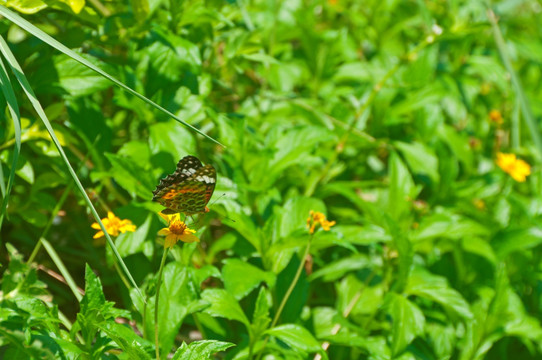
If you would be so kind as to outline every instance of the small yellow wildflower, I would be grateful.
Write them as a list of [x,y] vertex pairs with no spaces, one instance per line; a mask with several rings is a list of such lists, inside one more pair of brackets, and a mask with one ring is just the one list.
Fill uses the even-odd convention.
[[[106,218],[101,219],[104,226],[109,234],[113,236],[117,236],[121,233],[130,232],[134,232],[136,228],[129,219],[124,219],[122,220],[109,211]],[[100,230],[92,238],[96,239],[104,236],[104,233],[101,229],[99,224],[96,222],[90,226],[94,229]]]
[[481,86],[480,90],[480,94],[482,95],[486,95],[490,93],[491,89],[491,84],[487,83],[483,83]]
[[494,109],[490,111],[489,116],[490,120],[496,124],[500,125],[501,123],[502,125],[503,121],[502,115],[500,112],[500,111]]
[[486,208],[486,203],[481,199],[474,199],[473,202],[474,206],[479,210],[485,210]]
[[515,180],[519,182],[523,182],[526,180],[526,176],[530,175],[531,173],[530,165],[523,160],[517,159],[515,154],[508,154],[498,152],[496,163],[501,169],[507,173]]
[[200,241],[198,237],[194,235],[195,231],[189,228],[184,222],[180,220],[180,214],[178,213],[171,215],[167,215],[159,213],[160,216],[165,219],[168,223],[168,227],[160,230],[157,234],[165,236],[165,248],[170,248],[174,246],[179,240],[187,243],[198,242]]
[[330,221],[326,220],[326,216],[322,213],[311,210],[310,215],[307,220],[307,227],[309,230],[309,234],[313,234],[317,225],[320,224],[320,225],[325,231],[329,231],[331,226],[333,226],[337,223],[334,221]]

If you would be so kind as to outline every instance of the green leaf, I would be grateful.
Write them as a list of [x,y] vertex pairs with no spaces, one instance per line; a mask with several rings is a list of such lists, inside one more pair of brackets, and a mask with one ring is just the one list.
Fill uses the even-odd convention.
[[[201,63],[201,59],[198,47],[191,42],[170,32],[164,27],[154,26],[152,33],[152,41],[151,45],[143,50],[145,56],[149,56],[150,65],[154,72],[155,78],[161,80],[162,84],[165,79],[174,81],[179,79],[184,70],[188,70],[196,74],[200,72]],[[152,85],[154,79],[150,79]]]
[[388,203],[388,212],[392,218],[398,220],[408,211],[410,204],[409,200],[414,200],[418,193],[409,171],[400,158],[395,152],[391,153],[389,161],[389,175],[390,181]]
[[364,254],[358,254],[334,262],[324,266],[316,271],[309,277],[309,281],[313,281],[323,276],[323,281],[329,282],[330,281],[335,281],[342,277],[347,273],[356,270],[367,268],[372,264],[368,256]]
[[[202,309],[205,305],[198,301],[198,291],[195,285],[195,280],[190,269],[178,262],[171,262],[164,267],[158,311],[158,319],[160,346],[163,351],[169,352],[173,346],[174,340],[186,316],[195,311]],[[147,329],[151,334],[154,329],[154,305],[155,297],[147,304]]]
[[[170,155],[172,159],[167,163],[159,163],[164,167],[165,172],[169,173],[173,172],[175,165],[180,159],[188,154],[194,154],[196,151],[196,141],[189,131],[181,127],[176,126],[174,122],[169,121],[167,122],[161,122],[153,124],[149,127],[149,146],[153,155],[157,155],[161,153]],[[165,168],[167,166],[171,166],[173,168]],[[182,142],[178,140],[182,138]]]
[[275,282],[275,278],[274,274],[262,271],[262,270],[250,264],[239,259],[227,259],[222,270],[222,274],[226,290],[238,300],[242,299],[245,296],[262,282],[266,282],[273,289]]
[[3,346],[5,350],[2,355],[5,359],[21,360],[26,359],[55,359],[55,357],[51,351],[44,346],[43,342],[37,339],[32,341],[29,345],[25,333],[21,332],[23,331],[11,330],[0,326],[0,336],[2,339]]
[[256,337],[264,331],[268,327],[271,322],[271,319],[269,315],[269,311],[268,292],[266,288],[262,286],[258,295],[256,302],[252,320],[252,328]]
[[444,124],[438,128],[438,132],[440,139],[448,145],[454,154],[465,166],[465,171],[470,172],[474,165],[474,161],[473,154],[472,150],[469,144],[469,140],[467,135],[460,132],[451,126]]
[[148,235],[154,215],[150,214],[146,218],[144,223],[136,228],[135,232],[127,232],[120,234],[116,239],[115,243],[121,256],[126,257],[133,254],[144,251],[145,245],[145,240],[148,239]]
[[[59,85],[71,95],[75,97],[87,96],[106,89],[113,85],[110,81],[90,68],[82,64],[68,56],[61,55],[54,58],[54,62],[58,77]],[[82,56],[88,61],[92,63],[97,67],[104,69],[111,74],[112,68],[92,57],[88,55],[84,54]]]
[[80,303],[81,308],[80,312],[83,314],[87,314],[93,310],[101,310],[106,302],[105,297],[103,293],[102,286],[100,280],[94,273],[88,264],[86,264],[85,269],[85,294],[82,299]]
[[426,332],[430,340],[431,346],[438,358],[443,359],[451,359],[456,343],[456,337],[455,330],[452,324],[443,325],[436,323],[426,323]]
[[204,340],[200,341],[196,341],[189,344],[183,343],[178,349],[173,356],[172,360],[205,360],[210,358],[212,354],[219,352],[224,351],[233,346],[235,346],[235,344],[227,342],[223,342],[214,340]]
[[151,355],[154,350],[154,348],[151,342],[137,336],[131,328],[127,326],[113,322],[109,322],[99,327],[100,329],[106,333],[123,351],[125,355],[129,356],[130,359],[139,360],[148,360],[152,359]]
[[133,0],[131,1],[133,10],[136,18],[140,21],[144,21],[147,17],[149,15],[150,9],[149,1],[147,0]]
[[438,159],[433,150],[423,144],[418,142],[410,143],[398,142],[394,144],[402,153],[413,172],[418,174],[427,175],[436,185],[439,181],[438,164]]
[[494,265],[496,265],[498,261],[497,257],[490,243],[480,238],[476,237],[466,237],[462,239],[462,248],[467,252],[469,252],[485,258],[489,261]]
[[268,335],[277,337],[295,350],[312,353],[321,351],[321,345],[307,329],[298,325],[292,324],[283,324],[285,325],[280,325],[266,331]]
[[42,293],[41,289],[42,289],[46,286],[38,280],[37,272],[36,268],[31,267],[24,262],[22,256],[12,244],[6,243],[6,248],[8,252],[10,261],[7,268],[3,268],[2,281],[2,292],[7,295],[18,288],[24,294],[34,295]]
[[18,11],[25,14],[32,14],[37,12],[47,7],[47,4],[40,0],[5,0],[5,5]]
[[348,225],[338,225],[333,227],[333,230],[337,233],[342,234],[344,241],[357,245],[368,245],[381,242],[387,242],[391,240],[390,236],[383,228],[373,224],[368,224],[364,226]]
[[405,290],[407,294],[420,296],[436,302],[467,320],[473,319],[473,315],[469,305],[459,292],[450,287],[446,278],[432,274],[422,268],[417,267],[412,272],[409,277],[407,286]]
[[509,254],[514,252],[533,248],[542,243],[542,229],[538,227],[528,227],[530,228],[512,229],[508,229],[497,234],[491,243],[494,248],[498,258],[503,259]]
[[388,312],[392,318],[392,352],[394,356],[399,355],[415,338],[423,333],[425,324],[425,318],[421,310],[413,303],[401,295],[393,293],[389,293],[388,298]]
[[13,128],[15,143],[12,158],[11,167],[6,187],[4,189],[4,179],[2,166],[0,161],[0,187],[3,199],[0,211],[0,229],[3,223],[3,220],[7,210],[8,203],[13,185],[21,148],[21,121],[19,108],[7,70],[2,60],[0,58],[0,85],[9,110],[9,113],[13,122]]
[[114,154],[106,153],[105,155],[112,165],[110,172],[110,175],[127,191],[133,196],[138,196],[144,199],[148,199],[152,190],[155,188],[155,180],[151,173],[142,168],[138,163],[129,158],[120,156]]
[[383,284],[365,284],[371,274],[369,273],[359,273],[355,274],[350,274],[345,277],[339,282],[334,284],[337,293],[336,308],[338,312],[344,312],[350,305],[353,300],[357,298],[355,305],[351,311],[351,315],[366,315],[375,314],[381,309],[384,298],[385,291]]
[[34,183],[34,171],[32,165],[29,161],[25,161],[27,162],[24,162],[23,166],[16,170],[16,174],[29,183],[32,184]]
[[418,229],[413,233],[412,238],[414,242],[439,238],[458,239],[477,236],[484,237],[489,235],[490,231],[487,227],[471,219],[452,213],[443,212],[424,217],[420,223]]
[[225,290],[221,289],[207,289],[201,294],[201,298],[209,303],[211,306],[204,310],[204,312],[210,315],[238,321],[244,324],[247,328],[251,325],[236,299],[229,293]]
[[245,58],[245,59],[256,62],[265,64],[266,65],[275,64],[279,64],[279,62],[274,58],[273,57],[263,53],[255,53],[253,54],[245,54],[241,56]]
[[399,268],[396,276],[397,280],[394,286],[395,290],[399,292],[403,289],[410,274],[414,258],[414,250],[412,244],[405,231],[403,231],[396,222],[385,215],[385,218],[387,222],[388,230],[392,237],[394,245],[399,255]]

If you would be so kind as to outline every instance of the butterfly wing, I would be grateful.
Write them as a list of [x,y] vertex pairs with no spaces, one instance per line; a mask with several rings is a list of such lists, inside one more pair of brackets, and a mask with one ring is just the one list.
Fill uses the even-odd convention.
[[160,180],[159,184],[153,192],[153,201],[156,201],[164,205],[161,200],[163,200],[165,195],[165,199],[169,198],[173,195],[166,196],[175,185],[181,183],[193,175],[198,169],[202,167],[201,162],[196,157],[192,156],[185,156],[178,162],[177,167],[175,172]]
[[216,184],[216,171],[212,165],[202,166],[200,161],[196,158],[192,156],[188,156],[179,161],[176,172],[161,180],[159,185],[153,193],[153,200],[168,208],[162,212],[168,214],[180,212],[188,215],[197,213],[206,212],[206,206],[212,195]]

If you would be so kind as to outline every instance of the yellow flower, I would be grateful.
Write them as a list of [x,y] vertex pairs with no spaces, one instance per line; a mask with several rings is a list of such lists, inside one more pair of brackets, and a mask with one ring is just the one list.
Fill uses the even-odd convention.
[[187,243],[198,242],[200,241],[198,237],[194,235],[195,231],[189,228],[184,222],[180,220],[180,214],[178,213],[171,215],[166,215],[159,213],[160,216],[165,219],[168,223],[168,227],[160,230],[157,234],[165,236],[165,248],[170,248],[174,246],[179,240]]
[[482,95],[486,95],[490,93],[491,89],[491,85],[488,83],[483,83],[481,86],[480,90],[480,94]]
[[516,154],[511,154],[501,153],[497,153],[497,158],[496,162],[499,167],[504,171],[510,175],[513,179],[519,182],[523,182],[526,180],[526,176],[530,175],[531,173],[530,165],[526,162],[520,159],[516,159]]
[[489,116],[490,120],[499,125],[503,123],[503,119],[501,114],[500,111],[494,109],[490,111]]
[[337,223],[334,221],[330,221],[326,220],[326,216],[322,213],[311,210],[310,215],[307,220],[307,227],[309,230],[309,234],[313,234],[317,225],[319,224],[325,231],[329,231],[331,226],[333,226]]
[[[113,236],[118,236],[119,232],[122,233],[129,231],[134,232],[136,228],[129,219],[124,219],[122,220],[109,211],[107,217],[102,219],[102,222],[106,229],[108,233]],[[101,229],[99,224],[96,222],[90,226],[94,229],[100,230],[92,238],[96,239],[104,236],[104,233]]]
[[486,205],[484,201],[481,199],[474,199],[473,202],[474,206],[479,210],[484,210],[486,209]]

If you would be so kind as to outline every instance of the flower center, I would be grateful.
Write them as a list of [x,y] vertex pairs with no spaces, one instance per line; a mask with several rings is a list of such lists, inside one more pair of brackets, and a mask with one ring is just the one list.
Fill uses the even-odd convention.
[[186,225],[182,222],[178,221],[174,221],[169,227],[169,230],[173,233],[177,235],[183,235],[186,228]]

